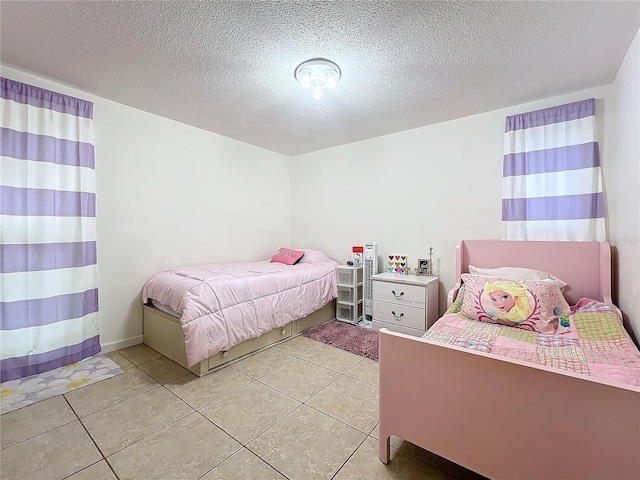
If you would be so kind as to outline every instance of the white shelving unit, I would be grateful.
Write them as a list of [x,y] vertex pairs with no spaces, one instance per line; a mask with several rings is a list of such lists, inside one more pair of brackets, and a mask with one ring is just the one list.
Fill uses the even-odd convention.
[[348,323],[357,324],[363,316],[363,266],[345,266],[341,265],[337,267],[337,281],[338,293],[336,313],[336,319]]

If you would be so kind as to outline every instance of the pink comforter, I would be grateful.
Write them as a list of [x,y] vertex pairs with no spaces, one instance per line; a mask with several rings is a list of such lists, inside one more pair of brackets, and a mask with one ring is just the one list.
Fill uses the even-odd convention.
[[142,291],[143,302],[152,299],[169,306],[181,315],[181,322],[184,334],[188,365],[191,366],[221,351],[225,351],[246,340],[256,338],[269,331],[311,314],[337,297],[336,268],[338,264],[318,251],[305,250],[305,254],[298,264],[290,266],[266,261],[247,263],[209,264],[166,271],[158,274],[146,283]]

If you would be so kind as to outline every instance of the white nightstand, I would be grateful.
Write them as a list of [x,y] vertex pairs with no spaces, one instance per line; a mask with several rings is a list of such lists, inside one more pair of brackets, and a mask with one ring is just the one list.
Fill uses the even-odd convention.
[[373,329],[387,328],[397,332],[421,337],[431,325],[438,319],[438,285],[439,277],[416,276],[385,272],[372,276],[373,286]]
[[353,324],[357,324],[361,318],[363,313],[363,266],[347,266],[341,265],[337,267],[337,280],[338,294],[336,310],[336,319],[345,322]]

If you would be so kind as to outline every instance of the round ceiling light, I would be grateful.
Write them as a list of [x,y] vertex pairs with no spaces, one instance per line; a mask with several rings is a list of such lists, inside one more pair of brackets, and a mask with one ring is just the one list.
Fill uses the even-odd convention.
[[340,78],[341,74],[340,68],[334,63],[328,60],[320,58],[316,58],[302,63],[295,69],[295,76],[298,82],[305,88],[311,88],[313,97],[317,99],[321,98],[323,94],[323,89],[333,89],[336,85]]

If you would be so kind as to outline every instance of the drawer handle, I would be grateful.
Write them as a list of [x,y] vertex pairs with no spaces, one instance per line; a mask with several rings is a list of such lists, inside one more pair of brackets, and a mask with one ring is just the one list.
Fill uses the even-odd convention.
[[403,298],[404,292],[400,292],[400,294],[396,294],[395,290],[392,290],[392,294],[394,295],[395,299],[399,300]]
[[396,321],[401,321],[404,316],[404,313],[400,313],[398,316],[395,311],[390,312],[392,313]]

